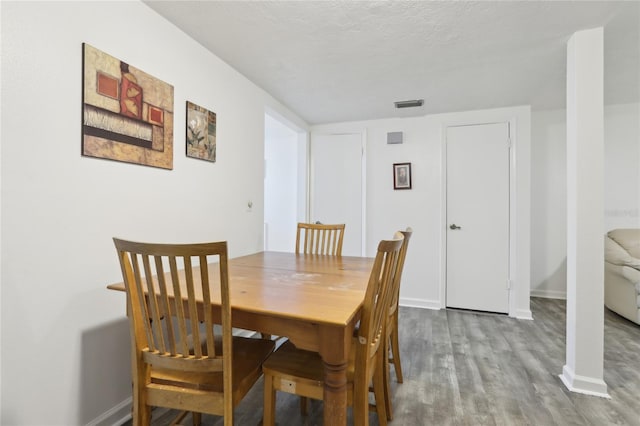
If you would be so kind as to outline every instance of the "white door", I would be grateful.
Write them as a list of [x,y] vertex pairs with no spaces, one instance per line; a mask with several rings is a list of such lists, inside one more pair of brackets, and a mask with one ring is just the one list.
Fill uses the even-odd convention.
[[502,313],[509,313],[509,175],[509,156],[510,148],[508,123],[487,124],[449,127],[446,134],[447,192],[446,305],[450,307]]
[[342,254],[346,256],[359,256],[363,255],[363,146],[363,138],[361,133],[354,134],[312,134],[310,152],[311,183],[310,200],[310,221],[328,224],[345,223],[345,230]]

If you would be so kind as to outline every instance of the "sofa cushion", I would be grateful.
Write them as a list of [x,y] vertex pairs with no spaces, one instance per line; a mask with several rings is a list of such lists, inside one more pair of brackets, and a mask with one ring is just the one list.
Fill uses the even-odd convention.
[[605,240],[605,260],[610,263],[616,265],[623,266],[627,266],[635,269],[640,271],[640,259],[637,259],[629,255],[629,254],[625,249],[612,239],[607,237]]
[[636,229],[618,229],[610,231],[606,234],[628,252],[629,255],[639,260],[640,260],[640,228]]

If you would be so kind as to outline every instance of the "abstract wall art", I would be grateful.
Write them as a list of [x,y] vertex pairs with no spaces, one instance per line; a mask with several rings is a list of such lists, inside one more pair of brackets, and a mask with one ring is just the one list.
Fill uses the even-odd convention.
[[150,166],[167,169],[173,169],[173,112],[174,90],[172,86],[138,69],[83,42],[83,94],[82,155]]

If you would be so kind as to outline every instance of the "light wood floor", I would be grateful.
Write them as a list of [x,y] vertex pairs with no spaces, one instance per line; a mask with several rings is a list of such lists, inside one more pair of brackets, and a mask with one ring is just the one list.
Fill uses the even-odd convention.
[[[395,416],[392,425],[534,425],[539,426],[566,425],[640,425],[640,327],[605,309],[605,348],[604,377],[611,399],[588,396],[569,392],[558,377],[565,362],[565,301],[532,297],[531,304],[534,321],[518,320],[504,316],[452,310],[437,311],[400,307],[400,339],[405,379],[403,384],[393,383]],[[314,401],[308,417],[300,416],[298,398],[278,392],[276,413],[279,426],[304,425],[322,425],[322,403]],[[234,422],[238,425],[259,425],[262,414],[262,379],[236,409]],[[174,413],[154,416],[153,425],[168,425]],[[222,418],[204,415],[204,425],[222,425]],[[377,416],[371,412],[370,425],[378,425]],[[190,425],[192,420],[188,416],[181,424]]]

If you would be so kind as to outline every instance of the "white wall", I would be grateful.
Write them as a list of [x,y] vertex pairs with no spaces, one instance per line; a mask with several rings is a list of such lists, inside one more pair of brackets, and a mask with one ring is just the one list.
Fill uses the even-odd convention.
[[532,116],[532,178],[532,226],[531,289],[532,295],[562,298],[566,296],[567,213],[566,143],[566,110],[555,110],[553,111],[533,111]]
[[[0,261],[0,338],[0,342],[2,342],[2,319],[3,315],[2,310],[2,262]],[[2,352],[0,349],[0,413],[3,413],[2,406],[2,361]],[[1,172],[2,158],[1,154],[2,150],[2,146],[0,143],[0,188],[2,188],[2,174]],[[2,259],[2,226],[0,224],[0,259]],[[0,194],[0,223],[2,223],[2,197]],[[0,4],[0,24],[2,21],[2,8]],[[2,81],[2,68],[0,65],[0,81]],[[2,121],[0,118],[0,134],[1,136]],[[2,111],[2,106],[0,101],[0,116]]]
[[[531,281],[532,295],[562,298],[566,297],[566,125],[566,110],[535,111],[532,115],[532,265]],[[603,234],[611,229],[640,227],[640,103],[604,106],[604,165],[605,181]]]
[[[444,260],[444,221],[443,130],[449,125],[503,121],[511,121],[515,126],[517,174],[516,181],[518,196],[516,209],[517,225],[517,259],[514,265],[516,286],[520,291],[514,291],[513,315],[529,317],[529,173],[530,107],[514,107],[500,109],[442,114],[411,118],[399,118],[311,126],[311,132],[366,132],[367,194],[367,231],[367,255],[374,255],[378,241],[392,236],[394,231],[411,226],[414,231],[407,256],[401,291],[401,304],[438,309],[444,306],[443,276]],[[394,191],[393,186],[392,164],[399,162],[412,162],[412,190]],[[389,146],[386,141],[387,132],[401,131],[405,134],[403,144]]]
[[[124,295],[106,290],[106,284],[122,280],[111,237],[116,236],[140,240],[173,241],[228,240],[231,257],[262,250],[263,221],[263,153],[265,109],[275,110],[303,128],[307,125],[265,93],[140,2],[2,2],[2,153],[1,174],[2,196],[1,272],[2,286],[2,405],[1,424],[62,425],[97,423],[112,414],[106,412],[131,396],[127,327]],[[81,49],[84,41],[174,86],[174,169],[170,171],[81,156]],[[186,99],[217,112],[217,163],[185,158],[184,124]],[[253,201],[252,213],[245,210],[248,199]]]

